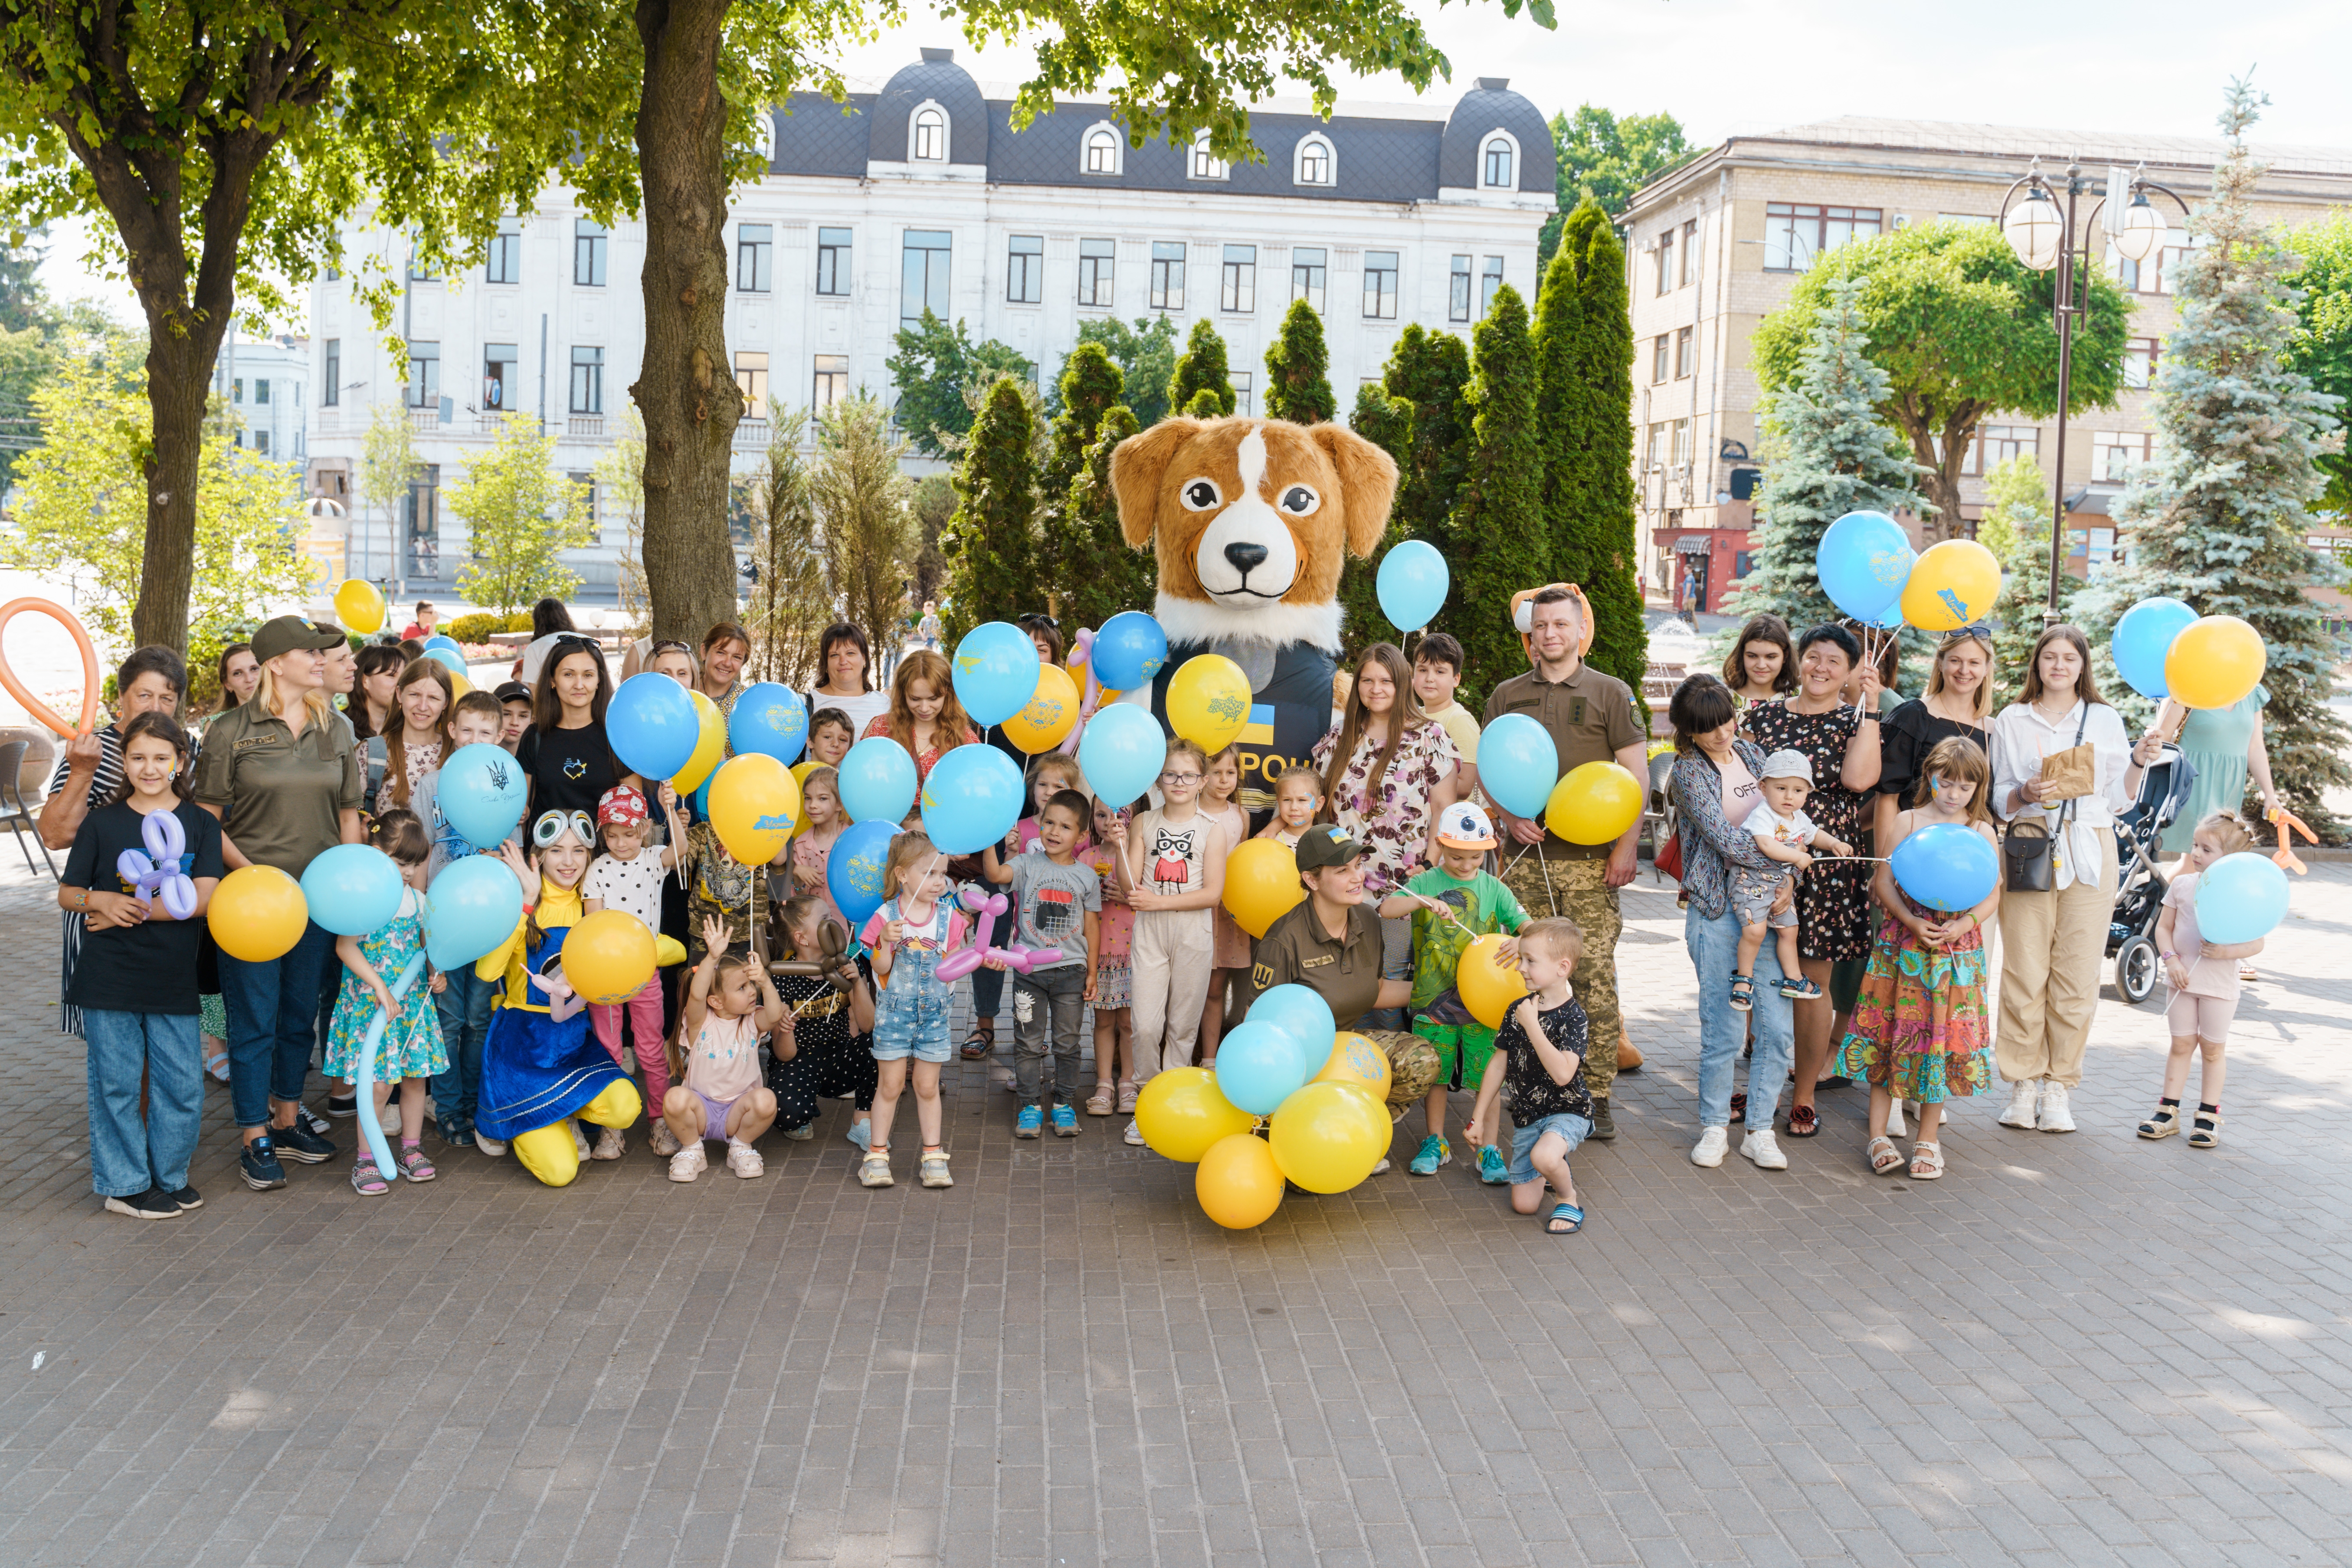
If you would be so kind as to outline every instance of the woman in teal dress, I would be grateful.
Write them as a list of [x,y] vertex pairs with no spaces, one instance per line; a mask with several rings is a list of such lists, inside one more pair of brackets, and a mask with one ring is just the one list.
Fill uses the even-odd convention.
[[2264,739],[2263,710],[2270,693],[2259,683],[2246,698],[2226,709],[2191,710],[2181,727],[2178,743],[2197,773],[2186,806],[2161,836],[2158,847],[2166,857],[2187,853],[2197,823],[2217,808],[2242,812],[2250,774],[2265,814],[2280,805],[2272,776]]

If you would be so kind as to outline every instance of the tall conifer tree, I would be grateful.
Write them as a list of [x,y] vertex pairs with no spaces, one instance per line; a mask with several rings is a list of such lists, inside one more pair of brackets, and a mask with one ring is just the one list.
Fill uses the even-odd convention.
[[1507,284],[1497,290],[1486,318],[1473,330],[1474,371],[1466,397],[1472,415],[1467,475],[1448,528],[1445,552],[1453,576],[1449,627],[1465,647],[1465,666],[1461,700],[1475,710],[1494,685],[1524,670],[1528,664],[1508,611],[1511,594],[1546,582],[1541,487],[1544,437],[1538,422],[1538,374],[1526,306],[1517,291]]
[[[1623,254],[1614,227],[1598,204],[1589,199],[1573,213],[1566,228],[1566,243],[1575,245],[1581,305],[1576,364],[1583,405],[1570,428],[1581,447],[1570,548],[1580,559],[1579,582],[1591,607],[1595,626],[1588,658],[1596,667],[1625,682],[1646,714],[1641,686],[1647,665],[1647,635],[1638,574],[1637,526],[1633,477],[1632,370],[1633,353]],[[1552,571],[1559,574],[1563,564],[1556,555]],[[1554,531],[1556,551],[1562,534]]]
[[1035,606],[1041,598],[1034,524],[1036,489],[1033,418],[1023,384],[1010,375],[1000,377],[990,388],[974,420],[956,481],[958,510],[941,534],[940,548],[949,566],[944,622],[950,645],[975,626],[992,620],[1007,620]]
[[1337,416],[1336,399],[1328,377],[1328,358],[1321,318],[1306,299],[1293,300],[1265,356],[1267,377],[1264,407],[1265,416],[1304,424],[1328,422]]
[[1233,414],[1238,399],[1231,384],[1226,344],[1207,319],[1196,321],[1189,333],[1184,353],[1179,358],[1169,386],[1169,410],[1199,418],[1214,418]]

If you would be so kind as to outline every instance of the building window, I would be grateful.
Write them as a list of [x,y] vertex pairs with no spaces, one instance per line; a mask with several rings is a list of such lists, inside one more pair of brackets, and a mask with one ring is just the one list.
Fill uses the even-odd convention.
[[1077,302],[1081,306],[1109,308],[1114,304],[1115,260],[1115,242],[1108,238],[1082,238],[1079,242]]
[[1334,151],[1329,142],[1318,135],[1310,135],[1300,142],[1297,148],[1294,182],[1300,185],[1329,186],[1334,184],[1335,163]]
[[1497,135],[1490,138],[1484,146],[1482,184],[1487,189],[1509,189],[1515,184],[1515,147],[1508,138]]
[[520,392],[518,346],[510,343],[489,343],[485,345],[482,397],[484,410],[494,414],[512,408],[514,399]]
[[419,464],[408,487],[404,508],[404,532],[407,543],[408,574],[411,578],[438,579],[438,464]]
[[2190,247],[2168,245],[2161,247],[2154,259],[2153,268],[2143,267],[2139,268],[2138,291],[2165,295],[2177,293],[2180,271],[2193,253]]
[[1120,137],[1108,127],[1097,127],[1088,132],[1086,142],[1085,159],[1085,173],[1097,175],[1118,175],[1120,171]]
[[948,231],[906,231],[903,240],[901,327],[916,328],[926,310],[943,321],[949,319],[951,236]]
[[498,233],[489,239],[486,260],[485,281],[491,284],[516,284],[520,282],[520,217],[501,217]]
[[852,231],[847,228],[820,227],[818,231],[816,292],[821,296],[847,296],[851,290]]
[[2126,388],[2137,390],[2150,387],[2160,355],[2159,340],[2153,338],[2136,338],[2127,340],[2122,364],[2122,383]]
[[1449,276],[1448,317],[1450,321],[1465,322],[1471,320],[1471,255],[1457,255],[1451,256]]
[[1235,396],[1234,413],[1244,416],[1255,416],[1252,402],[1254,376],[1250,371],[1229,372],[1229,384]]
[[571,373],[570,412],[576,415],[602,415],[602,379],[604,350],[600,347],[574,346],[571,352]]
[[1007,301],[1012,303],[1036,304],[1042,300],[1043,247],[1042,236],[1010,236],[1008,246]]
[[820,415],[844,401],[848,397],[848,361],[846,355],[814,355],[812,405]]
[[577,286],[602,287],[606,283],[607,234],[603,226],[591,220],[578,218],[575,223],[574,258],[574,281]]
[[946,162],[948,149],[948,121],[942,110],[933,106],[927,105],[918,110],[913,121],[910,156],[913,161]]
[[765,293],[772,291],[772,263],[774,251],[772,225],[745,224],[739,226],[736,286],[740,292]]
[[1225,245],[1223,251],[1220,296],[1221,310],[1246,313],[1255,310],[1255,261],[1256,247],[1249,245]]
[[1675,285],[1675,237],[1674,229],[1669,228],[1659,235],[1656,244],[1654,293],[1662,296],[1669,291]]
[[1363,315],[1370,319],[1395,319],[1399,289],[1399,253],[1391,251],[1367,251],[1364,255],[1363,289]]
[[1683,226],[1680,283],[1685,286],[1697,281],[1698,267],[1698,220],[1691,219]]
[[407,345],[409,366],[406,403],[411,408],[437,408],[439,397],[439,346],[437,342],[412,342]]
[[1222,181],[1229,178],[1230,165],[1226,161],[1217,157],[1211,149],[1210,132],[1203,131],[1196,134],[1192,143],[1190,163],[1190,177],[1196,180]]
[[1979,425],[1972,434],[1963,464],[1963,473],[1981,476],[2001,463],[2025,455],[2038,456],[2039,428],[2034,425]]
[[2152,434],[2126,432],[2097,432],[2093,435],[2092,478],[2095,480],[2116,482],[2126,481],[2133,468],[2152,461],[2157,455],[2158,438]]
[[323,358],[321,406],[338,406],[340,403],[341,343],[339,339],[331,339],[324,342]]
[[1686,417],[1672,421],[1672,463],[1677,469],[1686,467],[1691,459],[1692,421]]
[[763,352],[738,351],[735,355],[735,379],[742,396],[748,416],[754,418],[766,418],[769,400],[769,354]]
[[265,456],[269,453],[271,432],[265,428],[253,431],[253,447],[256,452]]
[[567,470],[566,480],[575,487],[582,500],[584,516],[592,528],[595,528],[599,521],[599,493],[593,470]]
[[1643,472],[1656,472],[1661,466],[1662,437],[1665,427],[1662,422],[1649,425],[1646,431],[1643,463]]
[[1815,258],[1859,239],[1875,237],[1882,231],[1883,210],[1874,208],[1780,203],[1768,203],[1765,269],[1799,272],[1810,267]]
[[1153,310],[1179,312],[1184,309],[1185,289],[1185,245],[1181,242],[1153,242],[1150,287],[1150,305]]
[[1676,379],[1688,378],[1694,372],[1695,327],[1683,327],[1675,334],[1675,375]]
[[427,259],[412,251],[407,268],[407,275],[410,281],[422,282],[439,281],[438,275]]
[[1504,280],[1504,268],[1503,258],[1497,255],[1485,258],[1482,272],[1479,299],[1479,313],[1482,320],[1490,310],[1496,292],[1502,287]]
[[269,394],[270,383],[266,377],[256,381],[256,393],[255,401],[257,405],[268,405],[270,400]]
[[1291,297],[1294,300],[1304,299],[1319,315],[1325,310],[1328,275],[1328,251],[1321,247],[1295,247],[1292,252]]
[[1669,335],[1660,334],[1654,339],[1652,360],[1652,380],[1654,384],[1664,383],[1668,377],[1669,353]]

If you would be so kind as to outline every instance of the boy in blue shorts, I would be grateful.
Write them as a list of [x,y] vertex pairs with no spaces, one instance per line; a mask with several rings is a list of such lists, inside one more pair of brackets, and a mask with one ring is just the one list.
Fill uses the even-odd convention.
[[[1438,865],[1409,879],[1380,906],[1382,918],[1413,917],[1414,980],[1409,1005],[1412,1033],[1431,1042],[1440,1058],[1440,1077],[1423,1101],[1427,1134],[1407,1169],[1415,1175],[1433,1175],[1451,1160],[1445,1131],[1449,1088],[1475,1093],[1494,1048],[1496,1033],[1481,1026],[1463,1005],[1454,982],[1461,955],[1477,935],[1518,932],[1528,921],[1515,896],[1500,879],[1483,869],[1484,856],[1496,845],[1489,819],[1477,805],[1460,801],[1443,809],[1437,826]],[[1490,1148],[1480,1155],[1479,1177],[1490,1184],[1501,1184],[1507,1173],[1499,1152]],[[1517,962],[1516,945],[1507,941],[1498,957],[1503,964]]]
[[1585,1221],[1567,1161],[1592,1131],[1593,1101],[1581,1069],[1590,1035],[1589,1019],[1572,994],[1570,977],[1582,953],[1582,932],[1571,919],[1554,917],[1530,922],[1519,933],[1518,964],[1530,994],[1511,1006],[1484,1073],[1465,1139],[1484,1153],[1492,1152],[1499,1132],[1498,1102],[1506,1099],[1514,1127],[1508,1177],[1512,1209],[1522,1215],[1538,1212],[1549,1184],[1559,1199],[1544,1222],[1547,1235],[1573,1235]]

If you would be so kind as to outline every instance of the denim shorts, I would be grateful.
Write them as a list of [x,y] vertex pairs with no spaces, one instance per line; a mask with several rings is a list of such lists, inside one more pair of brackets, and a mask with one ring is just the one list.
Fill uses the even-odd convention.
[[953,1058],[946,1005],[917,998],[894,1008],[886,1005],[877,1016],[872,1037],[871,1056],[878,1062],[912,1058],[920,1061],[944,1065]]
[[1547,1132],[1559,1134],[1567,1142],[1566,1153],[1573,1153],[1592,1131],[1591,1119],[1571,1113],[1559,1113],[1541,1119],[1530,1125],[1515,1127],[1512,1141],[1512,1154],[1507,1181],[1514,1185],[1528,1184],[1546,1179],[1532,1164],[1532,1156],[1538,1142]]

